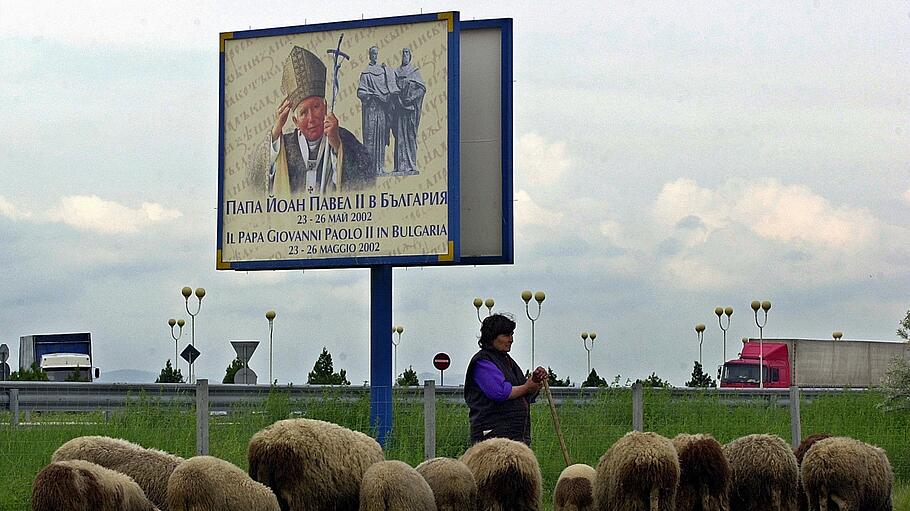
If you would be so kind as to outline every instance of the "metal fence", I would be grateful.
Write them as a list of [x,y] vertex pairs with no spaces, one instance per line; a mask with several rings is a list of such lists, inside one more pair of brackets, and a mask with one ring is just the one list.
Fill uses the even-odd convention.
[[[24,382],[0,382],[0,466],[16,468],[0,471],[0,494],[11,495],[20,506],[8,509],[26,509],[31,480],[61,443],[82,435],[115,436],[186,457],[208,453],[246,468],[246,445],[254,433],[275,421],[290,417],[306,417],[330,421],[369,434],[376,434],[370,422],[370,388],[358,386],[323,386],[209,385],[205,379],[194,384],[116,384]],[[796,445],[801,436],[819,432],[850,436],[882,447],[888,452],[898,480],[910,482],[910,412],[886,412],[877,405],[884,399],[876,391],[785,389],[649,389],[636,385],[631,388],[551,388],[566,446],[574,462],[595,465],[611,444],[631,429],[655,431],[671,438],[679,433],[710,433],[723,443],[751,433],[774,433]],[[458,457],[468,446],[468,415],[460,387],[436,387],[431,379],[422,387],[394,387],[392,392],[393,424],[384,446],[387,457],[414,465],[431,456]],[[548,404],[543,397],[531,407],[533,443],[545,480],[545,492],[551,490],[564,463]]]

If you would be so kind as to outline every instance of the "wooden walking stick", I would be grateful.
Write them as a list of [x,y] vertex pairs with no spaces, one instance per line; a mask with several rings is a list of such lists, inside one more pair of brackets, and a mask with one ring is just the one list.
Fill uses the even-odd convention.
[[543,387],[548,401],[551,414],[557,436],[562,452],[566,466],[567,467],[572,464],[568,450],[562,433],[559,419],[553,398],[548,383],[548,379],[543,379]]

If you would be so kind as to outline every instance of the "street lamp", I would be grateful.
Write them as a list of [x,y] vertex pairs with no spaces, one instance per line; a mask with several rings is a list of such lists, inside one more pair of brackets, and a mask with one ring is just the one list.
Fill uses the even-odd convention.
[[[754,312],[756,325],[760,328],[760,353],[759,376],[759,388],[763,388],[763,328],[767,323],[767,314],[771,307],[771,302],[767,300],[761,301],[755,300],[751,302],[751,307]],[[759,321],[758,312],[760,308],[763,312],[763,321]]]
[[[593,348],[594,342],[597,336],[596,332],[592,332],[589,334],[586,332],[582,332],[581,335],[583,342],[584,347],[587,352],[587,375],[589,376],[591,373],[591,366],[590,355]],[[589,338],[592,343],[589,349],[587,342]]]
[[488,310],[488,316],[492,314],[492,309],[495,304],[494,298],[487,298],[486,300],[482,300],[482,299],[478,297],[473,300],[473,304],[476,309],[478,320],[481,324],[483,320],[480,316],[480,310],[481,306],[486,306]]
[[269,323],[269,382],[271,386],[274,382],[272,374],[272,352],[273,330],[273,322],[276,316],[276,312],[274,310],[270,310],[265,313],[265,316]]
[[397,333],[398,335],[397,342],[393,336],[392,342],[394,349],[394,365],[393,374],[394,378],[397,378],[397,347],[401,341],[401,335],[404,331],[404,327],[400,325],[392,327],[392,332],[393,334]]
[[699,343],[699,365],[702,366],[702,349],[703,337],[706,326],[702,324],[695,325],[695,330]]
[[[176,320],[172,318],[168,320],[168,324],[171,328],[171,335],[175,343],[175,347],[174,370],[176,371],[177,366],[178,362],[178,347],[177,342],[182,336],[182,329],[185,324],[185,320],[182,319]],[[179,327],[179,332],[175,334],[174,329],[175,325]]]
[[535,348],[534,350],[535,342],[535,321],[539,318],[541,311],[541,305],[545,298],[545,293],[542,291],[538,291],[533,294],[533,297],[537,303],[537,312],[536,316],[532,316],[529,309],[529,303],[532,297],[532,294],[530,290],[526,290],[521,293],[521,299],[525,302],[526,310],[526,315],[532,324],[531,363],[532,370],[535,366]]
[[[717,306],[714,311],[718,318],[719,327],[723,330],[723,363],[727,361],[726,354],[726,333],[730,326],[730,323],[734,308],[729,306],[724,308]],[[721,318],[725,315],[726,317],[726,327],[725,327]]]
[[840,331],[836,331],[832,333],[832,335],[833,339],[837,341],[841,339],[843,337],[843,333]]
[[[195,348],[195,316],[198,315],[201,309],[201,303],[206,293],[204,288],[195,288],[195,295],[198,301],[195,313],[190,311],[189,298],[194,293],[191,287],[187,286],[182,288],[181,293],[185,300],[185,307],[187,312],[191,317],[191,343]],[[190,383],[193,383],[193,371],[192,364],[190,364]]]

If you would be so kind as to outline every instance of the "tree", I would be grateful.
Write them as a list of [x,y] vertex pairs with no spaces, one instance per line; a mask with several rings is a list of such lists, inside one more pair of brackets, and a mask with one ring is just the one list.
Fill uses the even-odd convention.
[[606,380],[598,375],[593,367],[586,380],[582,383],[581,387],[605,387],[608,385]]
[[165,367],[161,371],[155,383],[184,383],[185,381],[179,368],[175,370],[172,366],[170,359],[167,359]]
[[37,362],[34,362],[29,369],[11,372],[9,380],[13,381],[48,381],[48,374],[40,368]]
[[904,357],[896,356],[892,360],[888,370],[882,382],[882,390],[885,395],[885,400],[878,405],[886,411],[906,409],[910,408],[910,364]]
[[910,310],[908,310],[905,317],[900,321],[899,326],[897,330],[897,335],[901,338],[910,341]]
[[663,380],[653,372],[650,376],[644,380],[637,380],[637,382],[642,384],[645,387],[664,388],[668,388],[672,385],[667,381]]
[[416,373],[410,365],[409,368],[406,370],[398,377],[396,382],[398,386],[419,386],[419,381]]
[[684,384],[688,387],[715,387],[717,382],[704,372],[701,364],[697,361],[695,361],[691,380]]
[[243,368],[243,362],[239,358],[235,358],[231,363],[226,369],[226,374],[223,379],[222,383],[227,384],[231,384],[235,383],[235,376],[238,371]]
[[346,371],[342,369],[339,373],[335,373],[333,368],[332,357],[324,346],[322,352],[315,363],[313,371],[308,373],[308,384],[350,385],[350,381],[346,379]]
[[564,381],[559,379],[558,380],[556,373],[548,366],[547,370],[548,374],[548,383],[550,387],[569,387],[571,384],[569,376]]

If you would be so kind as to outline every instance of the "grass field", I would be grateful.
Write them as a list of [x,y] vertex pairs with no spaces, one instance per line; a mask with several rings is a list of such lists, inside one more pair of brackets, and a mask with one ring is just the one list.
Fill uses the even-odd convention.
[[[61,443],[81,435],[104,435],[123,438],[148,447],[154,447],[186,457],[195,455],[195,410],[191,407],[183,408],[159,405],[154,396],[145,396],[137,404],[106,419],[103,413],[80,413],[32,414],[30,423],[14,429],[9,426],[9,414],[0,414],[0,496],[1,510],[27,510],[32,479]],[[671,437],[681,432],[708,432],[724,443],[750,433],[774,433],[790,441],[789,409],[766,398],[726,400],[714,396],[694,394],[681,399],[659,389],[645,392],[645,428]],[[801,402],[803,436],[816,432],[851,436],[879,446],[888,451],[898,484],[895,490],[895,509],[910,511],[910,412],[883,412],[875,406],[882,398],[873,392],[835,394]],[[226,415],[210,418],[210,453],[246,469],[246,442],[255,432],[277,420],[289,417],[307,417],[331,421],[353,429],[369,432],[369,398],[342,402],[329,389],[322,401],[291,402],[285,392],[275,391],[258,406],[239,406]],[[631,429],[631,390],[619,388],[586,402],[563,402],[558,411],[572,461],[596,465],[599,458],[614,441]],[[385,447],[386,458],[402,460],[414,466],[423,460],[423,403],[407,402],[395,397],[395,425]],[[544,477],[544,509],[550,509],[552,488],[564,464],[546,403],[532,405],[533,448],[539,460]],[[437,456],[458,457],[468,446],[467,410],[463,403],[437,402]]]

